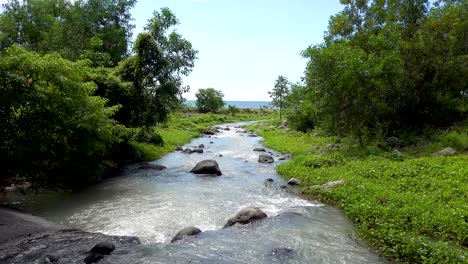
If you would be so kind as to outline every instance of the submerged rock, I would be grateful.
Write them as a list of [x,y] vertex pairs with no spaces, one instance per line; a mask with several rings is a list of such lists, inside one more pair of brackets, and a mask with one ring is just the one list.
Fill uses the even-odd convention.
[[224,226],[223,228],[225,228],[233,225],[237,223],[242,224],[246,224],[257,221],[261,219],[266,218],[267,216],[262,210],[256,207],[246,207],[237,213],[234,217],[230,218]]
[[192,153],[203,153],[204,152],[203,148],[194,148],[193,150],[192,148]]
[[252,150],[254,151],[263,152],[267,151],[265,149],[260,147],[257,147]]
[[273,256],[277,258],[287,258],[292,257],[295,253],[296,252],[292,249],[284,247],[279,247],[281,248],[275,248],[270,252],[271,256]]
[[274,158],[270,155],[267,155],[263,154],[259,156],[258,161],[260,163],[272,163],[274,162]]
[[139,169],[147,169],[158,170],[162,170],[166,169],[166,167],[162,165],[153,164],[149,163],[142,163],[141,165],[140,163]]
[[218,176],[222,175],[222,173],[217,162],[214,160],[204,160],[200,162],[189,172],[196,174],[207,174],[218,175]]
[[178,232],[175,237],[171,240],[171,243],[173,243],[184,238],[184,237],[197,235],[198,234],[202,232],[201,230],[196,227],[192,226],[188,227],[187,227]]
[[267,182],[273,182],[275,181],[271,178],[268,178],[264,181]]

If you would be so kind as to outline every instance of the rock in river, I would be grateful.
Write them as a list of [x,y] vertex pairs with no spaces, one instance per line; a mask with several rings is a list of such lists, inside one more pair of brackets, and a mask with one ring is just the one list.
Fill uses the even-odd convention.
[[296,186],[300,184],[300,181],[298,179],[294,178],[290,178],[287,183],[289,185],[291,185]]
[[90,251],[91,253],[95,253],[105,255],[109,255],[115,248],[114,244],[111,243],[107,241],[106,241],[96,244]]
[[252,150],[254,151],[263,152],[267,151],[265,149],[260,147],[257,147]]
[[171,240],[171,243],[173,243],[177,241],[182,239],[187,236],[193,236],[198,234],[202,232],[201,230],[196,227],[190,226],[191,227],[187,227],[178,232],[175,237]]
[[217,162],[214,160],[204,160],[200,162],[189,172],[196,174],[211,174],[220,176],[222,173]]
[[224,226],[223,228],[225,228],[233,225],[237,223],[242,224],[247,224],[267,217],[267,215],[260,209],[256,207],[246,207],[237,213],[234,217],[230,218]]
[[258,162],[261,163],[272,163],[274,162],[274,158],[270,155],[263,155],[263,154],[259,156]]

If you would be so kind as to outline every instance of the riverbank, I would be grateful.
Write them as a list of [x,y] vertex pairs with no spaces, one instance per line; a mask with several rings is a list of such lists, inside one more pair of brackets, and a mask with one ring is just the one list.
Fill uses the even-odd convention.
[[156,160],[162,157],[174,149],[175,147],[185,145],[193,139],[200,136],[202,132],[217,124],[228,123],[232,123],[244,121],[250,121],[272,119],[276,113],[274,110],[246,109],[241,109],[243,110],[235,115],[227,114],[217,114],[209,113],[205,114],[197,113],[187,113],[179,112],[172,115],[169,121],[159,126],[155,127],[155,131],[162,137],[164,144],[159,146],[147,143],[131,142],[131,145],[140,152],[144,161]]
[[[277,171],[286,178],[295,177],[301,181],[301,191],[304,197],[335,205],[344,211],[357,227],[360,236],[366,240],[384,256],[407,263],[459,263],[467,261],[468,251],[468,197],[468,159],[466,142],[467,136],[465,132],[451,132],[435,137],[433,142],[424,142],[402,148],[397,151],[379,149],[377,146],[368,146],[363,150],[346,139],[317,136],[277,128],[277,124],[268,123],[252,126],[264,139],[264,145],[285,153],[292,153],[293,159],[276,167]],[[458,148],[458,154],[451,156],[432,156],[433,153],[446,147]],[[317,186],[335,180],[344,180],[345,184],[335,188],[321,188]]]

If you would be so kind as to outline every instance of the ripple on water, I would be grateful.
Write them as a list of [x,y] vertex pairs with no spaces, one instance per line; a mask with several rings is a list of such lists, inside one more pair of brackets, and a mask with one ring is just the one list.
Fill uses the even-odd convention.
[[[144,254],[135,254],[135,263],[285,263],[283,259],[277,259],[269,253],[274,248],[283,247],[290,248],[296,251],[286,263],[378,263],[383,261],[367,249],[356,244],[350,237],[353,227],[340,211],[316,202],[307,201],[286,192],[278,187],[286,182],[274,170],[275,164],[258,164],[258,153],[252,150],[259,145],[260,138],[247,137],[236,132],[235,125],[230,125],[231,130],[211,138],[199,138],[192,141],[189,146],[205,144],[204,154],[186,154],[178,152],[173,152],[153,163],[165,165],[167,169],[163,171],[143,170],[129,170],[125,176],[114,178],[76,194],[65,197],[59,193],[54,197],[49,196],[39,208],[38,213],[54,221],[61,222],[87,231],[118,235],[137,235],[145,243],[140,249]],[[256,224],[221,229],[227,220],[245,206],[256,206],[265,211],[270,217]],[[213,159],[217,160],[223,173],[221,177],[207,177],[190,174],[189,170],[202,159]],[[167,244],[177,232],[186,226],[196,226],[204,231],[195,238],[186,239],[174,244]],[[263,184],[266,178],[273,178],[274,182],[267,185]],[[65,202],[66,206],[56,206]],[[222,152],[223,157],[215,156]]]

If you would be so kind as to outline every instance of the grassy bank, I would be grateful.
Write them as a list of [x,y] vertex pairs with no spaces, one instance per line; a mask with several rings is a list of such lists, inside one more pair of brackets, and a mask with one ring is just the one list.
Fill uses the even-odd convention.
[[251,111],[244,111],[235,115],[223,114],[214,114],[210,113],[206,114],[192,113],[177,113],[172,115],[169,121],[154,128],[156,133],[158,133],[162,137],[164,144],[161,146],[145,143],[131,142],[132,146],[142,154],[144,160],[153,160],[158,159],[174,149],[176,146],[180,146],[188,143],[194,138],[198,137],[202,131],[206,130],[212,126],[219,124],[246,121],[270,119],[273,117],[273,111],[249,110]]
[[[306,198],[315,199],[338,206],[356,224],[359,234],[384,256],[406,263],[468,263],[468,249],[468,134],[466,130],[441,133],[432,137],[431,144],[414,145],[401,149],[402,156],[395,156],[392,151],[384,151],[372,145],[362,149],[354,145],[352,141],[330,137],[323,137],[277,129],[269,124],[256,126],[258,134],[264,137],[264,144],[279,151],[293,153],[293,159],[276,167],[277,171],[287,178],[295,177],[301,180],[301,191]],[[452,147],[458,150],[457,156],[437,157],[430,154],[445,147]],[[314,188],[310,187],[339,179],[345,179],[344,185],[332,189]]]

